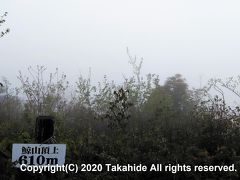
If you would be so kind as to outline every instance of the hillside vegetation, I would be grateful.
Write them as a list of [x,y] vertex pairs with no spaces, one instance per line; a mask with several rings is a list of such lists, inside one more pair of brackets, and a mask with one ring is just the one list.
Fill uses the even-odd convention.
[[[228,165],[235,164],[236,169],[240,170],[240,152],[239,107],[233,107],[226,104],[223,89],[228,89],[238,97],[238,78],[231,78],[225,81],[218,79],[210,80],[207,87],[200,89],[190,89],[184,78],[179,74],[169,77],[164,83],[160,83],[160,78],[154,74],[150,74],[143,78],[140,72],[142,63],[137,64],[137,60],[131,59],[130,64],[133,68],[133,77],[125,78],[122,84],[117,84],[106,77],[96,85],[92,85],[90,78],[78,77],[74,92],[71,96],[67,95],[70,86],[66,75],[59,73],[58,69],[54,73],[46,74],[45,67],[28,68],[28,74],[19,73],[18,78],[22,85],[13,90],[6,79],[2,80],[0,104],[0,177],[13,179],[16,171],[11,165],[11,149],[12,143],[35,143],[35,136],[34,132],[36,117],[40,115],[52,115],[55,119],[55,138],[58,143],[67,143],[67,150],[66,163],[84,163],[139,164],[150,165],[154,163],[169,164],[206,165]],[[78,174],[65,174],[57,173],[53,178],[58,179],[159,179],[159,176],[163,179],[239,179],[239,172],[192,172],[165,173],[167,172],[125,173],[100,172],[98,173],[82,172]],[[215,89],[216,96],[208,92]]]

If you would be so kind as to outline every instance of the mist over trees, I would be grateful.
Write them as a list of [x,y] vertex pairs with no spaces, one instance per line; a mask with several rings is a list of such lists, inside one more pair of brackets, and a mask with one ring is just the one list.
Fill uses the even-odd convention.
[[[148,172],[144,173],[134,172],[115,173],[109,172],[83,172],[76,174],[65,174],[58,172],[51,179],[160,179],[239,179],[240,161],[240,115],[240,110],[238,106],[234,107],[226,103],[225,89],[240,98],[240,76],[229,78],[225,81],[221,79],[211,79],[206,87],[199,89],[190,89],[184,78],[180,73],[170,77],[161,85],[160,78],[157,74],[148,74],[144,78],[141,74],[142,60],[140,62],[127,51],[133,71],[133,75],[129,77],[124,77],[124,81],[120,84],[116,84],[105,76],[97,85],[91,85],[91,78],[78,77],[75,86],[74,92],[70,97],[66,95],[70,87],[66,75],[57,69],[54,73],[47,74],[44,66],[29,67],[27,75],[19,71],[18,79],[22,85],[13,89],[11,83],[5,78],[1,78],[0,89],[0,179],[15,179],[17,170],[11,166],[11,147],[13,143],[35,143],[35,120],[38,115],[49,115],[55,117],[55,138],[57,142],[67,144],[67,150],[66,163],[111,164],[143,164],[148,166],[152,164],[177,165],[230,165],[235,164],[236,172],[179,172],[175,173],[167,172]],[[0,18],[0,38],[7,34],[10,29],[3,29],[2,26],[8,13],[4,13]],[[212,89],[216,94],[211,93]]]
[[[134,57],[130,56],[129,62],[133,69],[133,77],[125,77],[122,84],[117,84],[105,77],[96,85],[91,85],[91,79],[80,76],[76,81],[75,90],[71,97],[66,96],[69,85],[66,75],[58,70],[50,74],[46,74],[46,66],[29,67],[27,74],[20,72],[18,76],[21,86],[13,90],[6,78],[2,80],[0,104],[0,150],[1,154],[0,165],[0,171],[1,177],[14,178],[15,174],[15,169],[11,167],[11,143],[35,143],[35,120],[38,115],[50,115],[55,117],[55,137],[58,143],[67,143],[67,150],[66,163],[85,163],[138,164],[142,163],[149,166],[154,163],[171,164],[206,165],[228,165],[235,164],[238,171],[240,162],[239,155],[240,151],[239,108],[230,106],[226,103],[223,89],[226,88],[238,96],[239,79],[230,78],[226,81],[218,79],[210,80],[207,87],[200,89],[189,89],[185,79],[179,74],[169,77],[163,84],[157,74],[149,74],[143,78],[141,74],[142,61],[138,62]],[[66,174],[58,173],[54,175],[55,179],[146,179],[192,179],[239,179],[239,172],[180,172],[176,174],[169,172],[152,172],[142,173],[126,172],[122,173],[100,172],[82,172],[78,174]],[[215,96],[209,93],[210,89],[215,89]],[[19,93],[23,94],[25,98],[21,98]]]

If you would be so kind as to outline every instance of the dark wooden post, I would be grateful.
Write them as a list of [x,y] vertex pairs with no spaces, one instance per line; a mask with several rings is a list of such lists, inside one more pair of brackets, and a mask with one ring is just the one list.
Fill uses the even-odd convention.
[[[35,138],[37,143],[42,144],[46,144],[55,143],[55,139],[53,138],[54,134],[54,118],[51,116],[39,116],[36,118],[35,133]],[[38,175],[37,180],[46,179],[54,179],[54,177],[51,173],[47,172],[43,172],[42,176],[40,175]]]
[[49,143],[48,140],[53,137],[54,129],[54,121],[53,117],[49,116],[40,116],[36,118],[35,135],[36,136],[35,138],[37,143]]

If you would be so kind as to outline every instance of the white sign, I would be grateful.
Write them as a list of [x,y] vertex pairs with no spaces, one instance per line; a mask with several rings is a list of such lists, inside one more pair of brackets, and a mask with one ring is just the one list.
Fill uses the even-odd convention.
[[18,167],[22,164],[31,165],[49,165],[64,165],[65,161],[66,149],[66,145],[64,144],[13,144],[12,149],[12,161],[16,167]]

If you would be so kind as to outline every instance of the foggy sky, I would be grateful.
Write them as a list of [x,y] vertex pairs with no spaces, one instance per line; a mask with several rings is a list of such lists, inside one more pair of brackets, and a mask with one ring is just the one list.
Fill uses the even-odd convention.
[[187,0],[95,0],[0,0],[0,13],[3,14],[6,10],[9,14],[4,26],[11,29],[11,33],[0,39],[0,62],[1,66],[0,77],[4,76],[14,84],[18,84],[17,77],[18,71],[26,71],[28,66],[44,65],[52,72],[57,66],[61,71],[65,72],[70,80],[75,81],[80,73],[87,76],[88,68],[91,67],[93,81],[101,81],[105,74],[118,82],[122,82],[122,75],[127,76],[131,74],[131,69],[125,47],[129,47],[131,54],[144,59],[142,68],[143,74],[152,73],[158,73],[162,82],[169,76],[181,72],[191,86],[199,87],[201,76],[203,80],[213,77],[225,77],[240,74],[239,68],[240,62],[240,1],[204,0],[199,1]]

